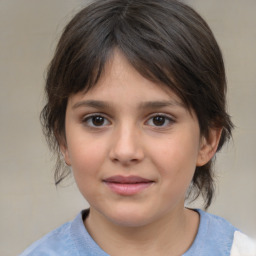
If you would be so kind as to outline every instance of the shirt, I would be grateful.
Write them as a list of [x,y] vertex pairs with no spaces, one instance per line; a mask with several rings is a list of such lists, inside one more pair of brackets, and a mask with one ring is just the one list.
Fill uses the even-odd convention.
[[[223,218],[207,213],[201,210],[196,209],[200,216],[200,222],[197,234],[193,243],[189,250],[182,255],[185,256],[231,256],[256,256],[256,249],[253,244],[249,239]],[[92,238],[86,229],[83,221],[89,213],[89,210],[85,210],[80,213],[77,216],[73,221],[66,223],[34,243],[19,256],[54,256],[58,255],[65,256],[69,255],[74,256],[110,256],[105,252],[104,252]]]

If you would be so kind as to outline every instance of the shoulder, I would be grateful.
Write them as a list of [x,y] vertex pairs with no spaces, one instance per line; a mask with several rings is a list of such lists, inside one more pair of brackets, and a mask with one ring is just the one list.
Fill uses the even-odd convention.
[[198,246],[196,255],[205,255],[209,256],[213,255],[224,256],[256,256],[256,245],[254,241],[244,234],[226,220],[224,218],[205,212],[201,210],[197,210],[200,215],[200,223],[198,233],[196,239],[194,243]]
[[208,234],[212,234],[213,235],[218,234],[218,238],[219,237],[222,235],[226,236],[230,236],[232,239],[233,241],[233,235],[236,230],[239,230],[235,227],[229,222],[223,218],[219,216],[205,212],[201,210],[197,210],[200,215],[200,224],[202,224],[202,228],[204,228]]
[[70,230],[71,222],[68,222],[56,229],[46,235],[39,240],[35,242],[23,252],[20,256],[32,256],[51,255],[74,255],[73,252],[73,245],[74,247],[72,240],[70,236]]
[[210,256],[230,256],[230,253],[234,237],[234,234],[237,229],[225,219],[221,217],[205,212],[201,210],[196,210],[200,216],[200,222],[197,234],[194,242],[191,247],[183,256],[188,256],[192,255],[203,256],[205,255]]
[[76,256],[80,255],[93,256],[108,256],[96,243],[85,228],[83,220],[87,217],[89,213],[89,209],[87,209],[78,214],[76,218],[71,222],[65,224],[53,231],[48,234],[33,244],[21,254],[18,256],[55,256],[59,255],[64,256]]

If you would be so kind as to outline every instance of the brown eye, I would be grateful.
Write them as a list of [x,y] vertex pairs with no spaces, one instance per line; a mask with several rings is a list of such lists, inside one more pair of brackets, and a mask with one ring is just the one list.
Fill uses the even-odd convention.
[[159,114],[159,115],[152,116],[151,119],[150,117],[146,123],[147,125],[155,127],[167,127],[171,125],[173,122],[174,124],[174,120],[171,116],[163,114]]
[[104,123],[105,118],[101,116],[96,116],[92,117],[92,122],[94,126],[102,126]]
[[163,126],[164,125],[166,121],[166,117],[162,116],[157,116],[153,117],[153,121],[152,119],[154,125],[157,126]]
[[107,118],[103,117],[105,116],[97,115],[93,115],[86,117],[83,121],[84,124],[89,127],[96,127],[94,128],[100,127],[98,128],[103,127],[109,125],[110,123]]

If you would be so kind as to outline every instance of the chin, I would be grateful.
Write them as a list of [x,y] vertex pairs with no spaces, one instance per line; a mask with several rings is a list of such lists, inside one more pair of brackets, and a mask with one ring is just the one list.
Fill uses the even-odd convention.
[[152,211],[147,211],[144,209],[138,209],[138,207],[126,207],[124,208],[117,208],[112,210],[110,214],[106,213],[106,217],[113,223],[119,226],[128,227],[139,227],[144,226],[150,223],[154,219],[151,215],[152,219],[148,214]]
[[144,218],[139,218],[131,216],[119,216],[110,220],[116,225],[122,227],[131,227],[133,228],[145,226],[151,222]]

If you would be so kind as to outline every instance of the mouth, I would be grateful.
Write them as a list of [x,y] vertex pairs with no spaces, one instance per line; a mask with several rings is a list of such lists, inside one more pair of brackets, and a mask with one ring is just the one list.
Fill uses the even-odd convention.
[[151,185],[155,183],[153,180],[146,179],[138,176],[126,176],[128,177],[122,176],[112,176],[108,178],[103,180],[103,181],[111,191],[117,194],[126,196],[138,194],[139,193],[150,187]]

